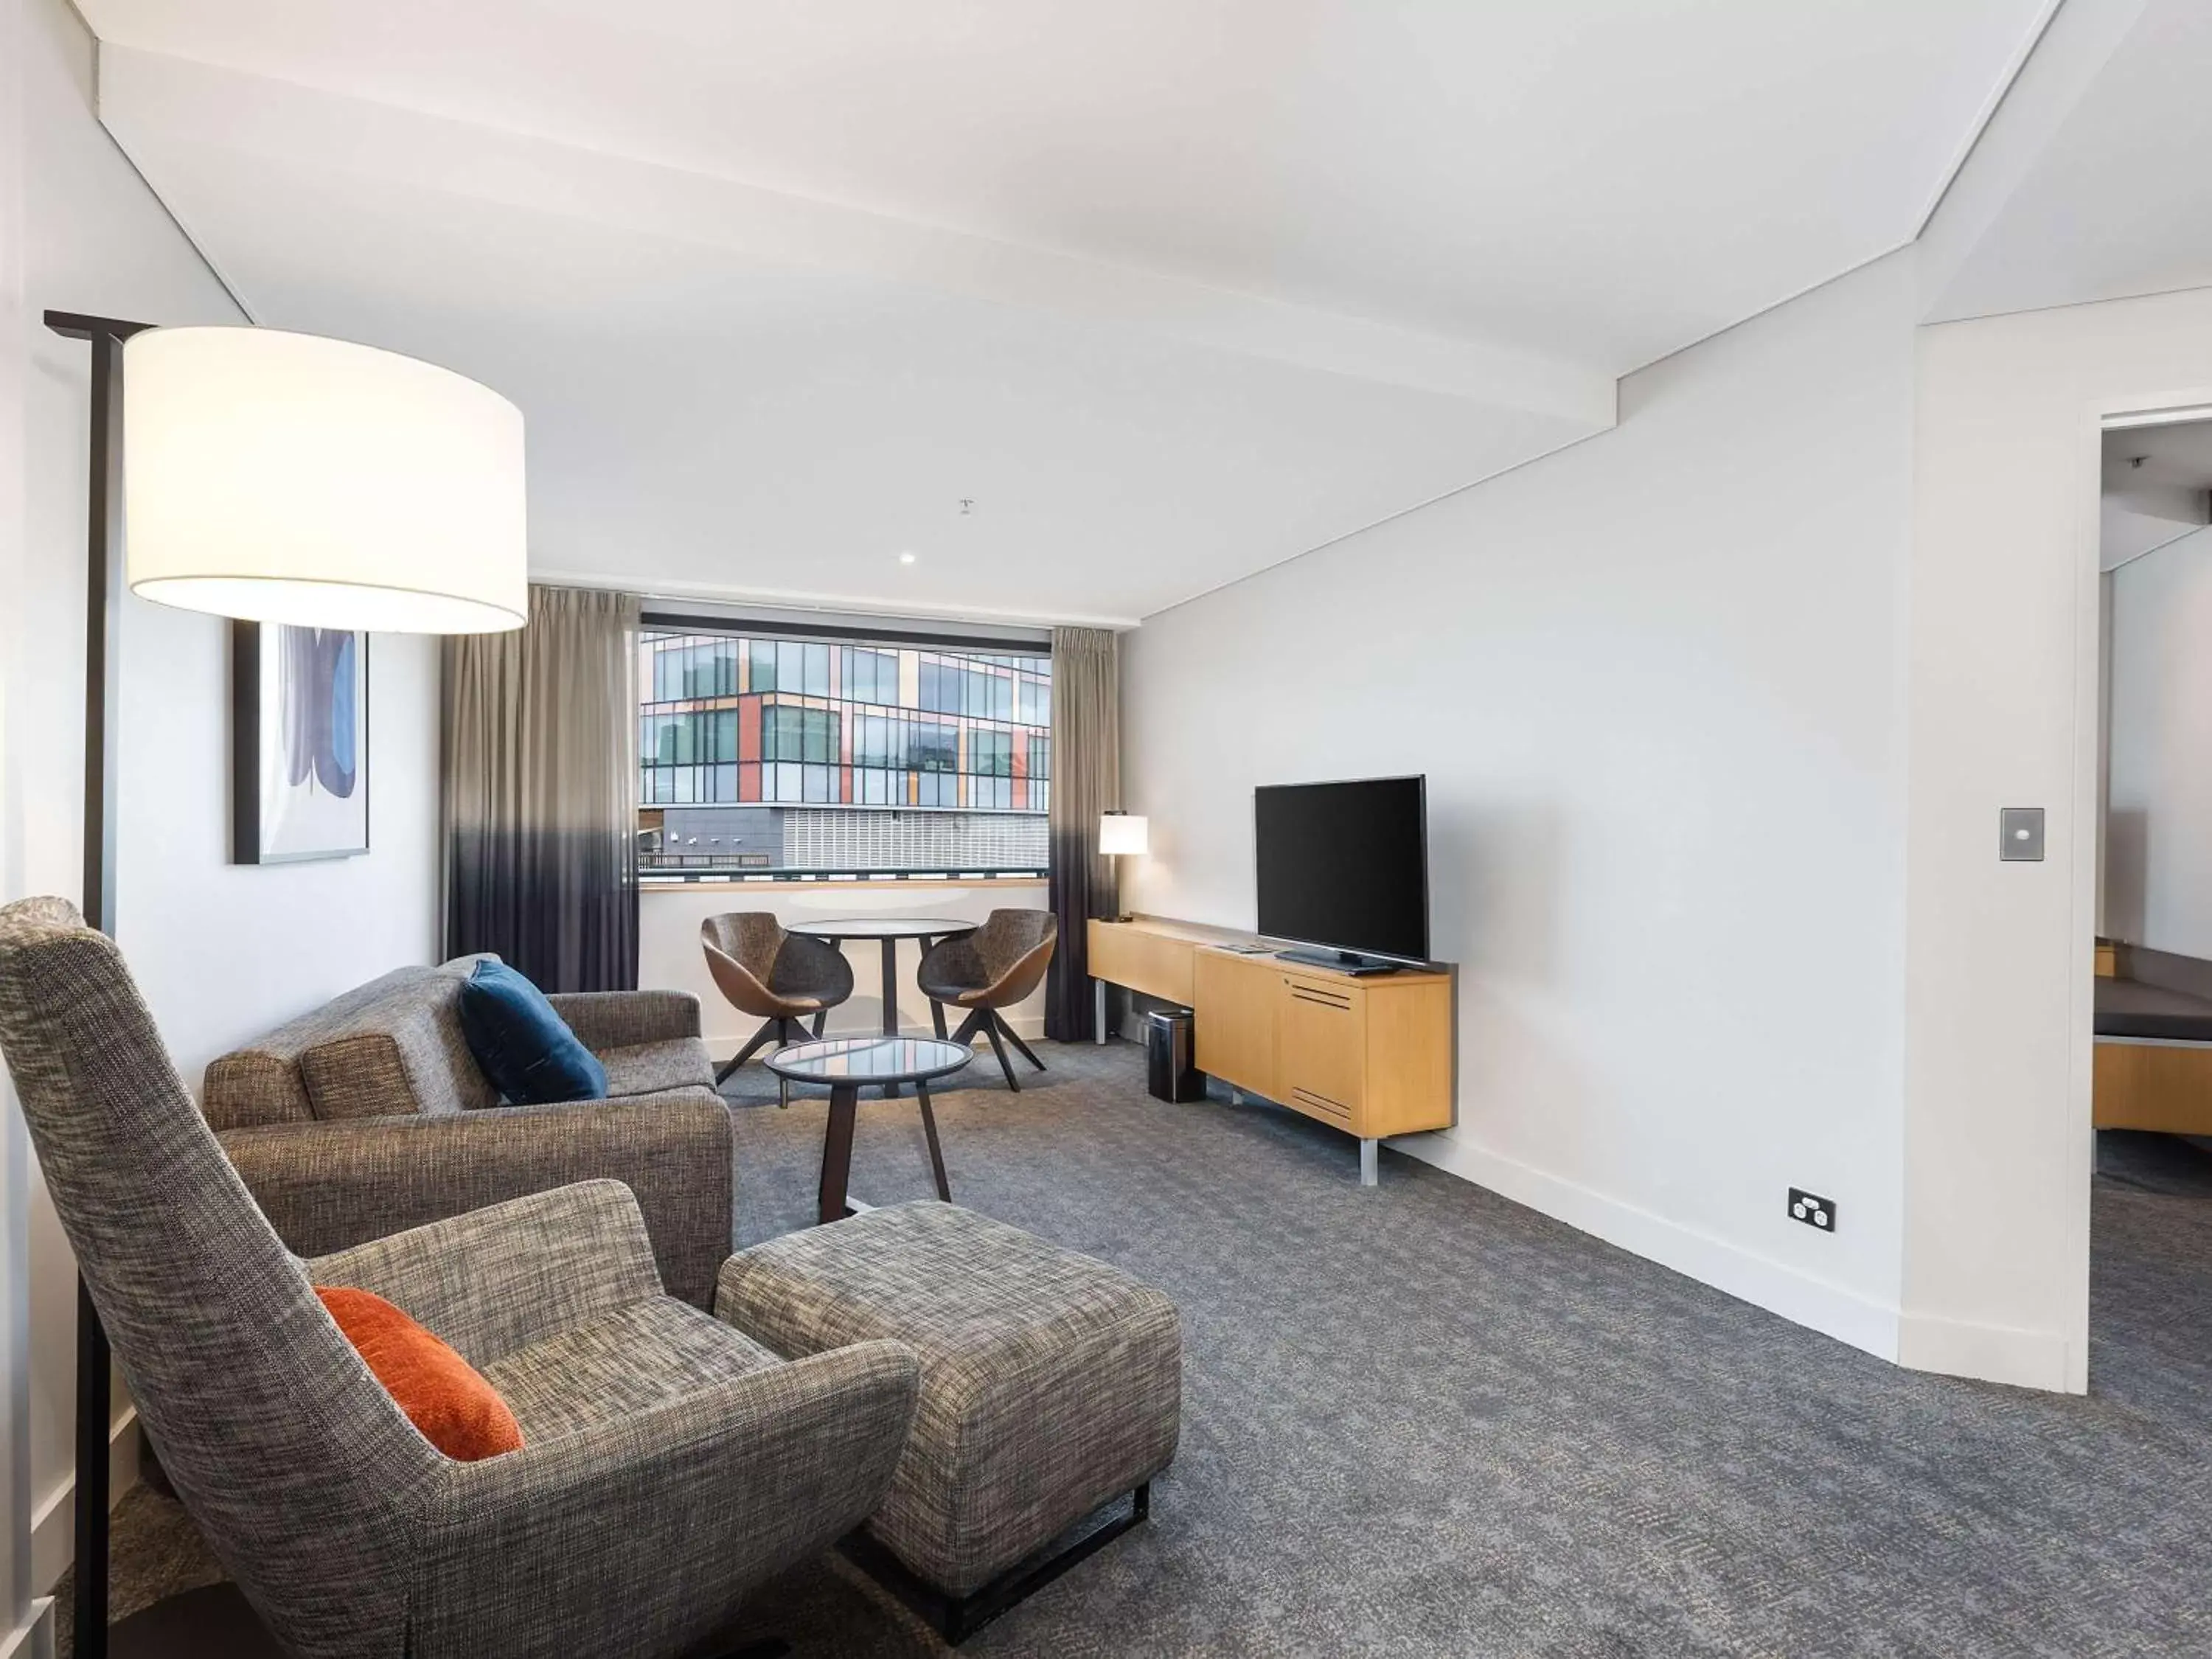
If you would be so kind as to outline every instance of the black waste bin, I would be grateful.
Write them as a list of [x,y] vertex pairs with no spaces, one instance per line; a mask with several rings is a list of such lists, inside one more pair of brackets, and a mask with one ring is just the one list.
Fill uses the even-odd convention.
[[1195,1068],[1193,1017],[1188,1009],[1171,1008],[1147,1012],[1144,1019],[1149,1093],[1159,1100],[1181,1103],[1205,1097],[1206,1077]]

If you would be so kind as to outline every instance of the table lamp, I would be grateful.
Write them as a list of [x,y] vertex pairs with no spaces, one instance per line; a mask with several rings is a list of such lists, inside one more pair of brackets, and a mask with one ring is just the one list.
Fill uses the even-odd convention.
[[1133,918],[1118,905],[1120,889],[1118,859],[1123,855],[1143,855],[1149,852],[1148,817],[1132,814],[1115,809],[1102,814],[1099,829],[1099,852],[1116,860],[1117,921],[1127,921]]

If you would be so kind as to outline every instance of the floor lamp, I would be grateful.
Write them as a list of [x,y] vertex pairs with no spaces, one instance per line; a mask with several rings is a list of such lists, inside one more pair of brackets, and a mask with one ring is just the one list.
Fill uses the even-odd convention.
[[[119,772],[120,629],[124,592],[178,607],[245,620],[350,630],[451,634],[520,629],[527,617],[522,416],[509,402],[470,380],[415,359],[322,337],[240,326],[162,329],[123,319],[47,311],[47,327],[91,349],[82,902],[89,925],[114,934]],[[80,1659],[106,1659],[111,1352],[96,1308],[80,1278],[76,1346],[74,1648]],[[161,1622],[155,1608],[118,1627],[118,1646],[159,1640]]]

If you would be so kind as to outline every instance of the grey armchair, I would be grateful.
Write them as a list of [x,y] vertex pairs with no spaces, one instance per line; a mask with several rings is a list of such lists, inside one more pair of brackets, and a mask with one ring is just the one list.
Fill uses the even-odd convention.
[[[717,1086],[764,1045],[795,1042],[811,1018],[812,1036],[821,1036],[829,1009],[848,1000],[854,984],[850,965],[836,945],[804,935],[787,933],[769,912],[727,913],[704,919],[700,934],[709,971],[721,992],[736,1010],[766,1022],[732,1058],[715,1072]],[[779,1079],[779,1104],[788,1106],[788,1082]]]
[[1027,998],[1042,981],[1056,945],[1057,916],[1047,910],[1001,908],[992,911],[982,926],[969,934],[941,941],[925,954],[918,969],[918,986],[931,1001],[937,1036],[945,1037],[945,1003],[968,1010],[968,1017],[950,1040],[967,1045],[979,1030],[988,1036],[1011,1091],[1020,1091],[1001,1039],[1012,1042],[1039,1072],[1047,1067],[998,1012]]
[[[789,1364],[694,1307],[663,1295],[638,1208],[619,1184],[599,1181],[512,1201],[304,1264],[283,1249],[185,1091],[114,945],[60,900],[30,899],[0,908],[0,1038],[57,1210],[114,1350],[179,1496],[246,1595],[286,1650],[312,1659],[514,1659],[556,1653],[675,1656],[718,1632],[750,1586],[833,1541],[876,1508],[891,1478],[914,1413],[918,1364],[902,1344],[864,1342]],[[471,1464],[448,1461],[418,1434],[312,1295],[313,1282],[353,1284],[389,1297],[453,1345],[501,1390],[524,1428],[523,1449]]]

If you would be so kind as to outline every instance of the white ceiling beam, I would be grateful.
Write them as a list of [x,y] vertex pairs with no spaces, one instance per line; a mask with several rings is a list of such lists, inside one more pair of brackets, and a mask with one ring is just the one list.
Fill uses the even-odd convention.
[[111,44],[100,51],[100,118],[158,189],[164,147],[180,143],[233,151],[735,251],[767,264],[822,270],[906,284],[1091,323],[1130,328],[1207,349],[1564,419],[1594,433],[1617,420],[1617,381],[1601,370],[1506,343],[1434,335],[915,222],[743,183],[313,89],[266,77]]

